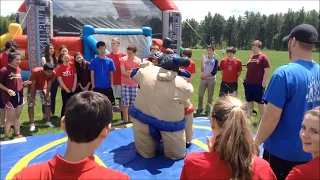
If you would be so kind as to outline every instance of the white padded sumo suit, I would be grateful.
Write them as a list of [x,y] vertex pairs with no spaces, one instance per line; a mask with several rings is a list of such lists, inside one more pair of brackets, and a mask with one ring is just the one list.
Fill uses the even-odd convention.
[[[175,160],[184,158],[186,151],[186,137],[184,128],[186,124],[185,115],[185,107],[189,100],[193,95],[193,86],[182,77],[178,76],[178,71],[168,70],[161,67],[149,65],[143,68],[137,69],[131,75],[132,80],[139,84],[139,87],[134,106],[130,108],[129,113],[132,117],[135,145],[137,151],[143,158],[150,158],[156,155],[157,142],[163,141],[164,155],[169,158]],[[182,64],[169,62],[171,68],[175,64],[179,68]]]

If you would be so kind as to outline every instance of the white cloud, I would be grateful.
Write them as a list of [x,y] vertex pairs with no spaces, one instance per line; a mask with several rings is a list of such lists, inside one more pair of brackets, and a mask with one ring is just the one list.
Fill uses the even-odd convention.
[[[243,15],[246,10],[251,11],[258,11],[263,14],[267,15],[279,12],[285,13],[290,7],[295,11],[299,10],[304,6],[305,10],[308,11],[314,9],[318,9],[319,5],[319,1],[314,0],[310,1],[293,1],[280,1],[276,0],[268,1],[217,1],[213,0],[201,1],[193,1],[177,0],[173,0],[181,12],[184,20],[188,18],[194,18],[197,20],[203,20],[204,17],[209,11],[213,14],[218,13],[226,17],[226,18],[233,15],[238,16]],[[18,8],[19,8],[23,1],[24,0],[1,0],[1,15],[6,15],[17,12]]]

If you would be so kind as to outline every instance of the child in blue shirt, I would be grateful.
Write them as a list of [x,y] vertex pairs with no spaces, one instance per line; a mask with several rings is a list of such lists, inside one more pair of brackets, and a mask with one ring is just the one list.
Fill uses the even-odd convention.
[[113,60],[105,56],[106,45],[104,41],[99,41],[96,45],[97,50],[98,52],[98,56],[92,59],[90,64],[89,69],[91,72],[91,79],[93,91],[98,92],[108,97],[108,98],[113,105],[115,105],[115,98],[114,98],[112,86],[113,86],[113,73],[116,69]]

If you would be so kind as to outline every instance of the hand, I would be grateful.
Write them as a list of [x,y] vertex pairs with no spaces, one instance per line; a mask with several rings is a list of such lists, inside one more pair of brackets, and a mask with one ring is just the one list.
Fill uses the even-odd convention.
[[214,151],[213,150],[213,146],[215,142],[215,138],[216,137],[212,136],[211,140],[209,136],[206,137],[209,153],[210,152]]
[[65,90],[67,93],[71,93],[71,91],[69,89],[65,89]]
[[206,78],[203,76],[201,76],[201,80],[204,80]]
[[23,83],[23,86],[26,86],[32,84],[32,81],[26,80],[28,81],[24,81]]
[[50,92],[46,92],[45,97],[48,102],[48,99],[50,99]]
[[76,89],[74,86],[71,91],[74,93]]
[[34,97],[29,97],[29,101],[30,103],[34,103],[35,101]]
[[263,88],[267,87],[266,86],[266,82],[263,82],[262,85]]
[[11,96],[15,96],[16,94],[13,90],[9,89],[8,88],[7,93]]

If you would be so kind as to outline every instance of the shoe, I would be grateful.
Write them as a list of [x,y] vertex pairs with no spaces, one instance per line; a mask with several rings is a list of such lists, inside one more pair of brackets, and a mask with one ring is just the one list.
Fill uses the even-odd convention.
[[1,127],[0,130],[0,134],[4,134],[4,127]]
[[7,141],[12,140],[8,137],[5,137],[4,136],[3,141]]
[[36,128],[34,124],[30,124],[30,129],[28,129],[32,132],[35,131]]
[[24,136],[20,134],[18,134],[14,136],[16,137],[14,138],[23,138]]
[[210,115],[210,112],[208,111],[207,110],[204,114],[206,117]]
[[48,126],[52,128],[55,127],[49,120],[46,124]]
[[187,142],[186,145],[187,150],[192,144],[191,142]]

